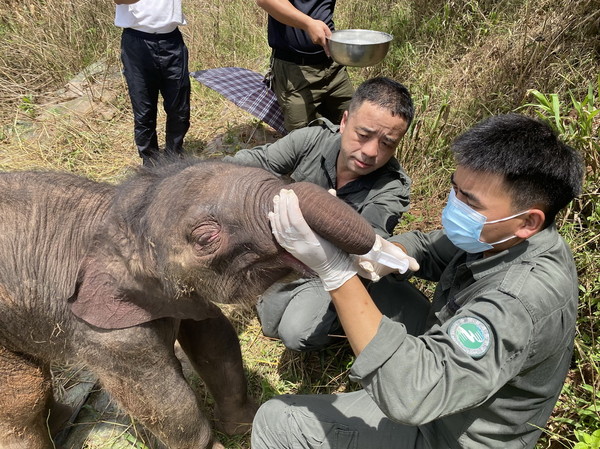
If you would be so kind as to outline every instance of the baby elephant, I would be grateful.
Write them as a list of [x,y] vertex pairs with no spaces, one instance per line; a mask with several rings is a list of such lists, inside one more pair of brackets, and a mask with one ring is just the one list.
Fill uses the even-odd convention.
[[[250,302],[273,283],[301,265],[274,242],[267,216],[274,196],[285,182],[263,170],[219,162],[185,160],[150,169],[140,169],[120,185],[100,183],[66,173],[26,172],[0,174],[0,449],[46,449],[52,446],[45,423],[54,408],[49,363],[85,363],[122,407],[172,449],[219,447],[174,354],[174,344],[177,339],[214,398],[217,424],[225,433],[248,431],[256,406],[248,396],[238,338],[232,325],[214,303]],[[347,251],[363,255],[376,239],[369,225],[348,206],[315,185],[299,183],[288,186],[296,191],[309,225]]]

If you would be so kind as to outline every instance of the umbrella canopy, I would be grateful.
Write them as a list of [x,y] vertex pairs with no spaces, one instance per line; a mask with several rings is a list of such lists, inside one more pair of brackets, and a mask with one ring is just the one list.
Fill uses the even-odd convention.
[[196,71],[189,74],[196,80],[219,93],[241,108],[252,114],[269,125],[283,135],[287,134],[284,124],[283,114],[275,95],[269,86],[266,77],[251,70],[239,67],[222,67],[212,69]]

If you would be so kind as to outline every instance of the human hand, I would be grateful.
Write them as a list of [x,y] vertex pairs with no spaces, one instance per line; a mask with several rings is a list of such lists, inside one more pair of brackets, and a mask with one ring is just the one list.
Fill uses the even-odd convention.
[[404,273],[409,270],[414,271],[419,271],[419,264],[415,259],[409,256],[399,247],[377,235],[375,243],[372,249],[365,255],[354,257],[357,271],[360,276],[373,281],[377,281],[384,276],[394,272]]
[[349,279],[356,274],[351,257],[346,253],[312,231],[302,215],[297,197],[292,190],[283,189],[273,198],[274,211],[269,213],[269,219],[271,224],[272,232],[279,244],[296,258],[317,273],[327,291],[337,289]]
[[331,36],[332,33],[328,26],[322,21],[314,19],[316,20],[311,21],[306,31],[313,44],[319,45],[323,47],[327,56],[330,56],[328,47],[327,46],[327,38]]

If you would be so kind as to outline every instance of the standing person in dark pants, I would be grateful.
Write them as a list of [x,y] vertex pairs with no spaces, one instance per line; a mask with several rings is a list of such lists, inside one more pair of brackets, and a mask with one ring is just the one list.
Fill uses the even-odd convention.
[[268,23],[268,42],[272,50],[272,86],[283,112],[285,128],[289,131],[303,127],[316,118],[325,117],[335,124],[339,124],[343,113],[348,107],[354,90],[345,67],[334,62],[329,56],[326,49],[326,38],[330,36],[334,27],[333,16],[336,0],[256,0],[257,4],[269,14]]
[[158,97],[159,93],[163,96],[163,106],[166,114],[165,146],[164,151],[167,156],[180,155],[183,151],[183,143],[184,137],[190,126],[190,83],[188,65],[188,51],[178,26],[186,24],[181,5],[181,0],[115,0],[116,5],[115,25],[123,28],[121,44],[121,57],[134,115],[134,131],[137,148],[144,165],[153,165],[160,154],[156,130]]

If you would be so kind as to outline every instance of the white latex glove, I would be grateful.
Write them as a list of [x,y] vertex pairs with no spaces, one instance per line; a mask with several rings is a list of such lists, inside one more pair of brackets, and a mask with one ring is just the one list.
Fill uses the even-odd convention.
[[399,247],[377,235],[373,248],[367,254],[360,256],[355,256],[355,262],[357,265],[357,271],[360,276],[373,281],[378,281],[381,277],[394,272],[404,273],[409,270],[414,271],[419,270],[419,264],[415,259],[409,256]]
[[312,231],[306,222],[299,207],[298,198],[292,190],[283,189],[273,198],[274,211],[269,213],[269,218],[273,234],[280,245],[307,266],[317,273],[327,291],[333,290],[340,287],[346,281],[356,274],[351,257],[346,253]]

